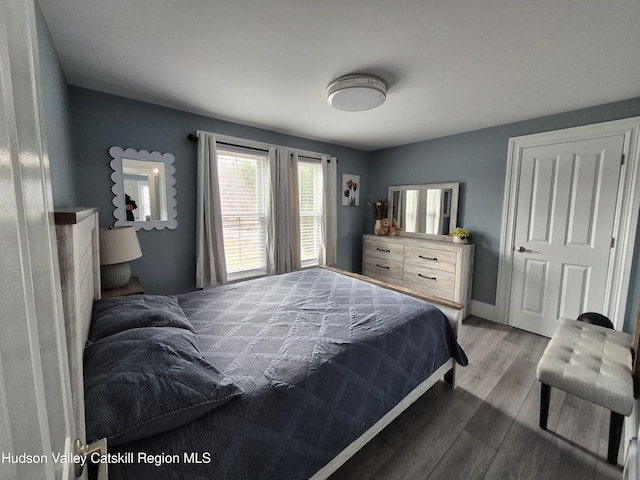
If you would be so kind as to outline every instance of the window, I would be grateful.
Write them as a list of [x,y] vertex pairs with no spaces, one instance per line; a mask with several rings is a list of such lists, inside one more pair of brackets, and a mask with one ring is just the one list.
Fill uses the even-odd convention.
[[257,276],[266,275],[267,264],[266,253],[267,212],[268,204],[268,167],[267,154],[259,151],[221,146],[217,150],[223,235],[228,279],[235,280]]
[[318,265],[320,260],[321,230],[322,190],[322,169],[319,161],[314,161],[298,160],[300,223],[301,263],[302,268]]

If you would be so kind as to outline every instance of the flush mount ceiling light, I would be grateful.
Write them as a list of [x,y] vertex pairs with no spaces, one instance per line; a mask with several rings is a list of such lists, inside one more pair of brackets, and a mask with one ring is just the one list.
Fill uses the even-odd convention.
[[327,88],[328,103],[337,109],[347,111],[362,111],[371,109],[380,105],[385,101],[387,87],[385,82],[381,79],[372,75],[364,74],[352,74],[340,77],[332,81]]

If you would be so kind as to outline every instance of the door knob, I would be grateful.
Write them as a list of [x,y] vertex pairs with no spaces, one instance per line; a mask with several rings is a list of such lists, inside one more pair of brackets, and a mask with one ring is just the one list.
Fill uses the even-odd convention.
[[521,253],[529,251],[530,250],[528,250],[524,247],[523,246],[519,246],[516,251]]

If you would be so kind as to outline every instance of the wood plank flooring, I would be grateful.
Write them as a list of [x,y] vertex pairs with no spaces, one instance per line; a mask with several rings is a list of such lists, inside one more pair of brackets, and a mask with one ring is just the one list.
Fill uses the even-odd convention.
[[[459,386],[455,391],[441,381],[437,384],[375,438],[329,479],[334,480],[463,480],[542,479],[618,480],[622,479],[622,466],[610,466],[606,461],[609,420],[609,412],[600,407],[552,388],[547,432],[538,427],[540,387],[536,379],[536,366],[548,342],[546,338],[470,316],[463,324],[459,339],[469,358],[469,366],[459,369]],[[624,443],[623,438],[619,458],[622,463]]]

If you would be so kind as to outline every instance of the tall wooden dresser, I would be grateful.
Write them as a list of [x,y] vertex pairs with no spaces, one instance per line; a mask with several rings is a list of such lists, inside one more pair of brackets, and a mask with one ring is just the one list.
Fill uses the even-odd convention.
[[455,244],[451,242],[400,236],[388,236],[364,235],[363,244],[363,274],[389,283],[459,303],[463,305],[462,318],[468,316],[470,307],[474,251],[474,245],[462,244]]

